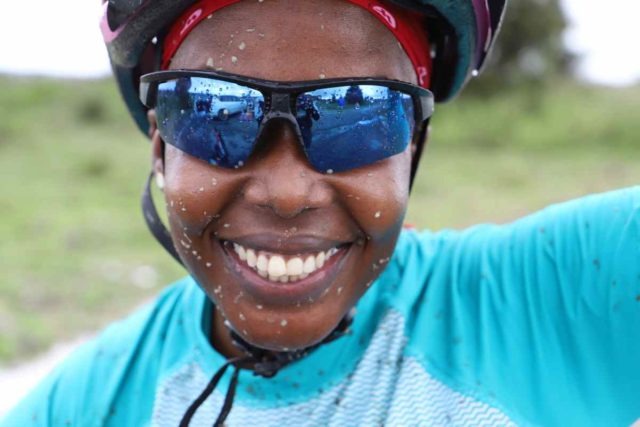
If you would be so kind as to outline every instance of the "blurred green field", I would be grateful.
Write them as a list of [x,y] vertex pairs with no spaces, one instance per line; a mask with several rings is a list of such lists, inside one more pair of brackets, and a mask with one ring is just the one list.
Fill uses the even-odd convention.
[[[139,210],[139,194],[150,167],[148,145],[129,119],[111,81],[60,81],[0,77],[0,271],[0,362],[11,363],[47,348],[50,344],[100,327],[156,294],[161,287],[185,274],[149,236]],[[526,91],[484,99],[464,99],[438,109],[408,215],[408,222],[433,229],[449,227],[459,228],[480,222],[506,222],[552,203],[590,193],[640,183],[638,139],[640,132],[640,88],[617,90],[579,86],[575,83],[559,82],[552,91],[541,93]]]

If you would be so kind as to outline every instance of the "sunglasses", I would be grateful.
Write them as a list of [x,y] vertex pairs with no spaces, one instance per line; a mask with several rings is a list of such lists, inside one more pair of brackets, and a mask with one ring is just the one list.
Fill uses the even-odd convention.
[[159,132],[164,141],[189,154],[217,166],[228,168],[238,168],[246,164],[256,145],[263,130],[270,121],[285,120],[293,125],[308,161],[319,172],[336,173],[372,164],[400,153],[406,149],[415,134],[422,130],[434,109],[434,98],[431,92],[423,88],[399,81],[370,78],[344,78],[297,82],[275,82],[217,72],[178,70],[154,72],[141,77],[140,98],[144,105],[156,111]]

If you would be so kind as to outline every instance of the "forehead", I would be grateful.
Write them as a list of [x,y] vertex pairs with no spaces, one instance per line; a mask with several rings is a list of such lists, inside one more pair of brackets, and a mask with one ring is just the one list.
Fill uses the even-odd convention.
[[415,83],[415,75],[411,62],[393,35],[378,19],[362,8],[344,0],[243,0],[219,11],[201,22],[187,37],[172,59],[171,68],[213,69],[274,80],[301,80],[336,77],[356,77],[375,76],[407,81]]

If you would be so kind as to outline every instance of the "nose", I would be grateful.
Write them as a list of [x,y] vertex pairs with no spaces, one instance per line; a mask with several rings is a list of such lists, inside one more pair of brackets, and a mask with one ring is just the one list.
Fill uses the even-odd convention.
[[246,184],[244,191],[245,200],[254,205],[268,208],[281,218],[288,219],[296,217],[305,211],[325,207],[331,203],[332,197],[332,191],[326,180],[326,176],[316,171],[310,165],[304,153],[297,134],[292,124],[283,120],[270,123],[264,129],[247,167],[251,170],[251,177]]

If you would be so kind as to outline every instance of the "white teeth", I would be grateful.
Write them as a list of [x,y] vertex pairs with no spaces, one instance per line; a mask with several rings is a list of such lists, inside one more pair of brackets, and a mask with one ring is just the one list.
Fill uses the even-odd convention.
[[310,257],[307,257],[303,265],[303,273],[309,274],[316,270],[316,266],[315,259],[313,256],[308,256]]
[[244,261],[247,259],[246,253],[245,249],[241,246],[237,244],[234,244],[234,248],[240,259]]
[[303,263],[302,259],[298,257],[294,257],[288,261],[286,266],[287,274],[287,275],[292,276],[297,276],[303,273]]
[[321,268],[324,264],[326,256],[324,252],[320,252],[315,258],[316,268]]
[[263,254],[260,254],[257,259],[257,264],[256,264],[258,271],[262,271],[266,273],[268,270],[268,261],[267,257]]
[[248,249],[234,242],[232,246],[240,260],[246,262],[247,265],[253,269],[262,277],[274,282],[285,283],[293,282],[304,279],[317,270],[323,267],[332,256],[338,252],[338,248],[332,248],[326,251],[319,252],[315,255],[308,255],[304,258],[300,256],[294,256],[287,259],[287,255],[278,255],[261,252],[256,253],[255,249]]
[[252,268],[256,267],[257,263],[257,258],[255,253],[252,249],[248,249],[247,251],[246,249],[246,260],[248,265]]
[[287,268],[284,259],[280,256],[272,256],[269,261],[268,266],[268,272],[270,276],[280,277],[287,274]]

